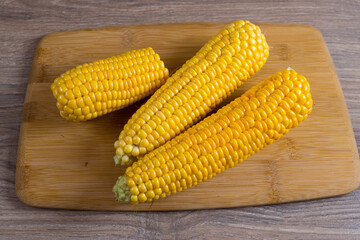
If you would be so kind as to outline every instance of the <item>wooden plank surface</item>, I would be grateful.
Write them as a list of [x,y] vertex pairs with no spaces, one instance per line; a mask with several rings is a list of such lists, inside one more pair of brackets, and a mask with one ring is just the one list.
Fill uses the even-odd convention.
[[273,24],[259,24],[270,47],[270,55],[264,67],[229,98],[226,102],[239,96],[250,87],[276,72],[291,67],[307,77],[310,83],[314,102],[314,109],[308,120],[303,123],[280,140],[247,160],[242,164],[230,169],[210,180],[178,194],[150,203],[135,205],[117,203],[111,190],[118,176],[124,173],[125,168],[115,168],[112,157],[114,153],[113,144],[124,125],[141,103],[86,123],[73,123],[60,118],[49,86],[58,75],[77,65],[120,54],[127,51],[151,46],[159,54],[171,73],[194,55],[198,49],[214,35],[224,27],[227,23],[187,23],[180,24],[143,25],[82,30],[51,34],[41,40],[36,50],[25,101],[19,143],[16,183],[17,193],[21,200],[33,206],[93,210],[175,210],[217,208],[276,203],[305,200],[342,194],[355,190],[360,184],[359,159],[351,124],[344,99],[332,61],[320,32],[314,28],[303,25]]
[[358,23],[360,19],[360,6],[358,1],[351,0],[307,1],[239,1],[235,0],[213,1],[139,1],[135,2],[105,1],[100,4],[95,0],[80,3],[76,1],[31,1],[15,0],[0,2],[0,145],[0,239],[77,239],[81,238],[100,239],[228,239],[251,239],[360,239],[360,189],[346,195],[318,200],[275,205],[212,210],[163,212],[140,212],[70,211],[33,208],[22,203],[15,194],[15,171],[19,131],[25,94],[35,49],[40,38],[49,33],[68,30],[106,26],[160,23],[206,21],[218,22],[231,21],[235,19],[248,19],[254,22],[273,22],[309,24],[318,28],[324,36],[335,65],[348,107],[358,147],[360,143],[360,113],[358,93],[360,92],[360,71],[359,67],[360,44]]

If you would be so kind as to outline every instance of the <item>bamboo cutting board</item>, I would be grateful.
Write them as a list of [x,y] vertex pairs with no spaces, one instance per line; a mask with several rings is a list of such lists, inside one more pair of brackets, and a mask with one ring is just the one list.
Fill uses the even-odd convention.
[[227,103],[266,77],[289,66],[307,77],[311,85],[314,103],[313,111],[308,119],[279,140],[248,159],[243,163],[207,181],[178,194],[150,203],[135,205],[117,203],[111,190],[118,176],[126,169],[119,167],[114,167],[113,158],[114,153],[113,144],[126,121],[144,101],[97,119],[83,123],[68,122],[59,116],[49,85],[57,76],[76,65],[119,54],[131,50],[151,46],[159,55],[171,72],[180,66],[225,25],[225,23],[185,23],[100,28],[57,33],[46,36],[39,43],[35,54],[25,100],[19,142],[16,178],[16,191],[19,198],[28,205],[41,207],[100,210],[174,210],[216,208],[278,203],[311,199],[332,196],[351,192],[359,186],[360,181],[358,153],[344,97],[332,61],[321,33],[312,27],[302,25],[268,24],[259,24],[270,46],[270,56],[265,66],[228,99]]

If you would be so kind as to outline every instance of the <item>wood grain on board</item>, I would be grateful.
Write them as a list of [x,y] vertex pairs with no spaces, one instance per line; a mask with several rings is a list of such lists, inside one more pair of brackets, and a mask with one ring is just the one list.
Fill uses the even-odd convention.
[[171,72],[177,69],[199,49],[206,41],[223,27],[226,23],[188,23],[175,24],[144,25],[81,30],[51,34],[43,38],[38,45],[35,55],[26,95],[20,133],[16,180],[16,188],[19,198],[27,204],[34,206],[57,208],[101,210],[167,210],[217,208],[287,202],[332,196],[351,192],[359,186],[360,179],[358,154],[351,124],[341,88],[332,61],[321,33],[314,28],[304,25],[270,24],[263,23],[259,24],[270,46],[270,56],[265,66],[230,97],[224,104],[235,98],[266,77],[286,68],[291,67],[308,78],[314,101],[313,111],[307,120],[279,140],[248,159],[243,163],[207,181],[178,194],[150,203],[135,205],[116,203],[111,189],[118,176],[124,172],[125,168],[115,167],[112,158],[114,154],[113,143],[127,120],[143,101],[127,108],[84,123],[73,123],[60,118],[49,86],[56,76],[77,65],[118,54],[131,50],[151,46],[159,55]]

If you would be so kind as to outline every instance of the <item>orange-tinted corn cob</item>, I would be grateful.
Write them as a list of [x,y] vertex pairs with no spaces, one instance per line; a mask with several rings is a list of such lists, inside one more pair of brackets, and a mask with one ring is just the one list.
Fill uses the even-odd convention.
[[253,87],[244,94],[202,121],[167,143],[151,152],[127,168],[125,175],[119,178],[113,189],[118,201],[128,201],[135,203],[150,201],[168,196],[184,190],[201,182],[211,178],[217,174],[241,162],[261,149],[278,139],[307,118],[312,109],[312,101],[309,84],[305,77],[291,70],[279,72]]
[[57,100],[57,106],[60,111],[60,115],[68,120],[77,121],[86,121],[125,107],[154,93],[166,80],[168,76],[168,70],[160,59],[159,55],[155,53],[152,48],[144,48],[146,49],[135,50],[116,56],[86,64],[81,65],[68,71],[56,78],[51,87],[54,96]]
[[158,147],[201,119],[217,105],[232,93],[247,79],[263,66],[269,54],[269,48],[259,27],[247,21],[237,21],[228,25],[200,49],[193,58],[189,60],[175,73],[167,81],[132,117],[125,126],[114,146],[116,147],[115,163],[130,164],[137,156],[141,156]]

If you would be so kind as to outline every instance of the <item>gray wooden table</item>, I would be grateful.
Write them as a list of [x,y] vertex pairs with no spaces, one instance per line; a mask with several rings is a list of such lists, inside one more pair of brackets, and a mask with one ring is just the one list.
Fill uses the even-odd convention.
[[35,47],[41,37],[52,32],[94,27],[138,24],[203,21],[232,21],[236,19],[247,19],[254,22],[272,22],[308,24],[318,28],[324,36],[338,73],[349,110],[358,146],[360,148],[360,60],[360,1],[242,1],[164,1],[128,1],[120,2],[111,0],[105,1],[81,1],[55,0],[51,1],[1,0],[0,5],[0,239],[69,239],[73,238],[104,239],[286,239],[360,239],[360,189],[348,195],[319,200],[267,206],[211,210],[168,212],[101,212],[42,209],[30,207],[20,202],[16,196],[14,188],[18,136],[25,92]]

